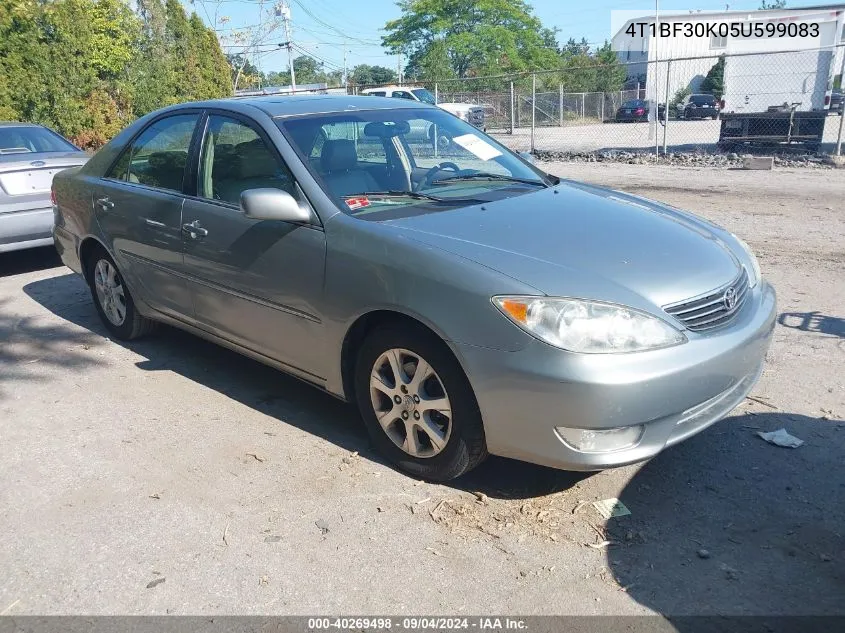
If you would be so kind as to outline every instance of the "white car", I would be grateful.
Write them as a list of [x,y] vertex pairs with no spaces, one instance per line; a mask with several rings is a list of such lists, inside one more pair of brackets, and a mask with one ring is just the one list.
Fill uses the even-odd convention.
[[362,90],[361,94],[373,96],[382,96],[417,101],[437,106],[480,129],[484,130],[484,110],[482,106],[462,103],[438,103],[434,95],[427,89],[417,87],[386,86]]

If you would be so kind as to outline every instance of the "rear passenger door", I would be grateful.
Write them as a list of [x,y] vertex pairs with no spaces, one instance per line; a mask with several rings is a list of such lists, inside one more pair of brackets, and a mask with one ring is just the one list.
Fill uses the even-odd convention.
[[197,324],[210,332],[306,373],[311,377],[324,378],[321,361],[321,322],[316,309],[322,292],[325,260],[325,235],[320,227],[299,225],[280,221],[261,221],[247,218],[240,209],[240,193],[248,189],[274,188],[286,191],[307,205],[307,201],[270,140],[255,122],[232,114],[212,113],[207,118],[199,151],[195,194],[187,199],[183,211],[184,269],[189,281]]
[[128,146],[95,188],[93,201],[96,217],[109,247],[134,293],[153,308],[178,317],[191,315],[192,309],[187,284],[179,272],[183,263],[181,231],[181,215],[184,198],[183,188],[189,151],[201,112],[181,112],[154,120]]

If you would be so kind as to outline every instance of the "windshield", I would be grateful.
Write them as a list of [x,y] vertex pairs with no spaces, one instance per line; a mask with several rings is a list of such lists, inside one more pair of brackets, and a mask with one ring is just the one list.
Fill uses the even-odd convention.
[[420,101],[428,104],[435,105],[438,103],[434,95],[429,91],[425,89],[415,89],[411,91]]
[[695,95],[690,98],[690,100],[693,104],[698,105],[713,104],[715,101],[715,97],[708,95]]
[[436,108],[398,108],[366,111],[352,111],[286,118],[277,122],[320,185],[345,213],[358,216],[374,214],[373,219],[381,219],[386,211],[397,212],[411,208],[436,207],[441,210],[526,194],[550,185],[544,175],[476,128]]
[[78,151],[76,147],[52,131],[39,127],[10,126],[8,127],[0,127],[0,154],[23,153],[56,152]]

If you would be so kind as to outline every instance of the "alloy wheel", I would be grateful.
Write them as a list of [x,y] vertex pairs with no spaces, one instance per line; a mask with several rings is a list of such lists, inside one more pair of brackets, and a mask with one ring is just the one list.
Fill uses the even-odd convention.
[[370,375],[370,393],[372,405],[377,419],[385,433],[395,445],[412,457],[427,458],[436,456],[447,446],[452,428],[452,410],[448,395],[442,381],[431,365],[417,353],[404,349],[393,348],[382,353],[375,362]]
[[115,267],[107,259],[100,259],[95,266],[94,275],[94,282],[96,294],[103,312],[111,323],[116,326],[122,326],[126,317],[126,299],[121,279]]

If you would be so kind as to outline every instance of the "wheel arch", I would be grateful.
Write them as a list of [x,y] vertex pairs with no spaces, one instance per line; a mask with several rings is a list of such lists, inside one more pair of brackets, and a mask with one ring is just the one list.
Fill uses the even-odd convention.
[[91,282],[88,278],[88,258],[92,256],[98,249],[101,249],[113,258],[107,247],[96,237],[89,235],[81,240],[78,250],[78,257],[83,272],[83,276],[86,282]]
[[372,310],[357,317],[347,330],[341,346],[340,368],[341,372],[341,382],[344,398],[351,403],[355,401],[354,377],[355,363],[359,349],[368,334],[377,328],[389,325],[404,324],[425,332],[442,343],[459,365],[472,389],[463,363],[450,344],[448,339],[432,325],[420,318],[394,309],[382,308]]

